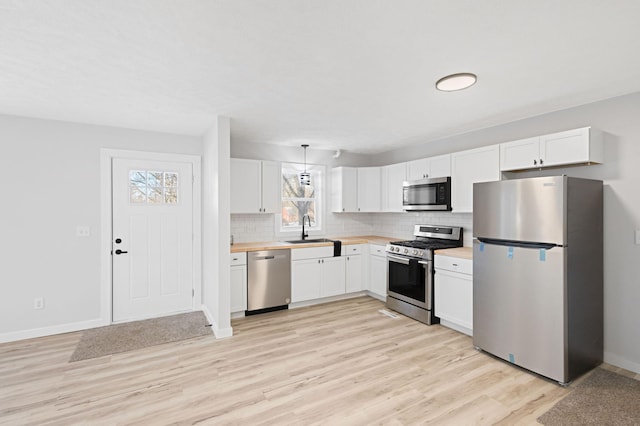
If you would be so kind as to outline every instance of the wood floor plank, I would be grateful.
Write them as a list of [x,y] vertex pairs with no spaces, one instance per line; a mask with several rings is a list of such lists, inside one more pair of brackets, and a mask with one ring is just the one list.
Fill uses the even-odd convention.
[[321,305],[271,313],[233,320],[234,337],[220,340],[208,336],[72,363],[68,362],[82,333],[72,333],[0,345],[0,424],[205,424],[299,425],[304,424],[535,424],[535,419],[570,391],[475,350],[469,337],[438,325],[428,326],[402,316],[392,318],[378,312],[384,305],[373,298],[361,297]]

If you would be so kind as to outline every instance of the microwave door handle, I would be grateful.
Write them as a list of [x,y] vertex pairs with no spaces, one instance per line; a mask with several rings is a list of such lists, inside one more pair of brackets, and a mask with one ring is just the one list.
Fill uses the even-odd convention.
[[407,265],[409,265],[409,259],[404,258],[396,256],[390,255],[388,253],[387,258],[391,261]]

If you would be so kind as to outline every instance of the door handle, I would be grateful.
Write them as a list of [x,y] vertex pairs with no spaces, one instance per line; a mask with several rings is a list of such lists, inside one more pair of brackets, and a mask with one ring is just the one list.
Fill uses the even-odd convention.
[[394,263],[399,263],[407,265],[409,265],[409,259],[395,256],[389,255],[387,255],[387,258],[391,261],[396,262]]
[[118,249],[116,251],[115,249],[115,253],[116,255],[125,254],[129,252],[127,251],[125,251]]

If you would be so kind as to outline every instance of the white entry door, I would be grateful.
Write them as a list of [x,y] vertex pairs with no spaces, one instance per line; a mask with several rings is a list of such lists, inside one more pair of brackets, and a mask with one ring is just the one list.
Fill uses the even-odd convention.
[[112,197],[113,215],[112,249],[113,271],[112,278],[113,322],[128,321],[193,310],[193,172],[191,163],[114,158],[112,164]]

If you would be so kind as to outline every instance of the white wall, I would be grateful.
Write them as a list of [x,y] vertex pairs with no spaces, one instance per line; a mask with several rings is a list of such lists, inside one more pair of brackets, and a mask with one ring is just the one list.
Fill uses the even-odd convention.
[[[0,115],[0,128],[2,132],[2,151],[0,155],[0,192],[3,199],[0,218],[0,341],[49,334],[96,325],[101,322],[100,309],[100,148],[106,148],[201,155],[202,139],[192,137]],[[87,238],[76,237],[77,225],[90,225],[91,236]],[[45,310],[33,310],[34,297],[45,297]]]
[[204,309],[212,323],[213,331],[218,338],[232,336],[232,329],[230,323],[230,280],[229,257],[230,225],[230,123],[227,117],[217,117],[215,124],[206,133],[203,138],[203,240],[203,301]]
[[637,333],[640,328],[640,260],[640,245],[634,245],[634,230],[640,228],[640,93],[635,93],[486,129],[430,143],[380,154],[371,158],[372,164],[386,164],[448,152],[520,139],[532,136],[586,126],[593,126],[606,132],[604,165],[565,168],[539,172],[509,174],[509,178],[559,174],[604,180],[604,188],[604,345],[606,362],[640,373],[640,340]]

